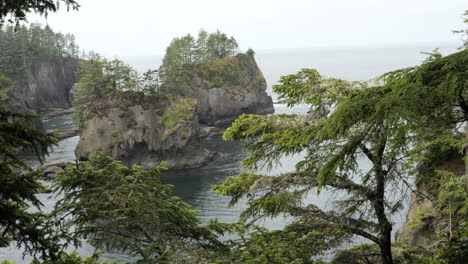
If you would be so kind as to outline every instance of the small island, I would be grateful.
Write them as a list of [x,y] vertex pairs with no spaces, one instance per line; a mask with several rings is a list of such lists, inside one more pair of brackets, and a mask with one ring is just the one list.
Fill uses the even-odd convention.
[[216,155],[212,151],[202,148],[200,144],[200,126],[207,128],[217,127],[221,129],[229,125],[242,114],[268,114],[274,112],[272,100],[266,92],[266,82],[254,59],[254,53],[252,49],[245,53],[239,53],[236,41],[219,32],[209,34],[202,30],[196,40],[189,35],[174,39],[168,48],[161,68],[140,74],[120,60],[110,61],[94,54],[81,62],[79,83],[72,91],[74,110],[74,119],[80,124],[81,134],[80,141],[75,151],[76,157],[85,160],[99,153],[110,156],[124,162],[127,166],[140,165],[146,168],[152,168],[164,161],[169,168],[191,168],[203,166]]

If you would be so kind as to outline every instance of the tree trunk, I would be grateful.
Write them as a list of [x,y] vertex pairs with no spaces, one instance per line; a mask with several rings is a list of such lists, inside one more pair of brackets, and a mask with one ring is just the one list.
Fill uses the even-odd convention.
[[[468,175],[468,145],[466,145],[465,148],[465,175]],[[468,121],[465,121],[465,133],[466,133],[465,135],[468,139]]]
[[392,228],[391,224],[387,223],[389,224],[385,227],[385,229],[382,233],[382,237],[381,242],[379,245],[381,254],[382,262],[384,264],[393,264],[392,250],[391,247],[391,232]]

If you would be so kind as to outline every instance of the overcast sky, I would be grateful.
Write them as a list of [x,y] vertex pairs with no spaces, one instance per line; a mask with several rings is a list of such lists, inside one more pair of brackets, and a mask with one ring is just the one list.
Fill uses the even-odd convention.
[[79,45],[86,50],[94,50],[106,56],[139,56],[164,54],[165,48],[174,37],[189,33],[196,34],[201,27],[211,32],[218,29],[236,38],[242,50],[249,48],[257,50],[321,47],[404,45],[410,45],[416,43],[460,43],[459,37],[450,32],[463,27],[461,15],[468,7],[468,0],[282,0],[152,0],[77,0],[81,5],[80,11],[66,12],[65,7],[57,13],[49,15],[47,20],[33,16],[28,17],[30,22],[48,23],[54,30],[74,34]]

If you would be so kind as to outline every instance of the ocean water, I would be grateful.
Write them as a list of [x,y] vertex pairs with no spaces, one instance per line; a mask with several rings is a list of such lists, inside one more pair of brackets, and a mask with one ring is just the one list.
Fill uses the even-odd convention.
[[[268,92],[275,100],[276,96],[272,91],[271,87],[283,75],[294,73],[303,68],[315,68],[324,76],[340,78],[351,80],[369,80],[391,70],[418,65],[425,57],[420,51],[430,51],[437,47],[441,48],[442,53],[448,54],[456,51],[456,44],[446,45],[419,45],[394,47],[350,48],[332,49],[334,48],[259,51],[256,55],[257,62],[268,83]],[[234,222],[245,207],[242,201],[233,207],[228,207],[229,198],[214,193],[211,189],[212,185],[221,184],[229,176],[235,175],[243,170],[239,162],[249,154],[243,151],[244,143],[225,141],[217,137],[203,140],[203,145],[220,153],[221,157],[201,168],[166,172],[162,175],[162,181],[174,185],[174,193],[200,211],[200,219],[205,222],[215,217],[224,222]],[[75,158],[74,149],[79,140],[78,136],[61,141],[45,162],[66,161],[71,161]],[[159,67],[161,56],[141,57],[123,58],[129,63],[140,71]],[[303,153],[293,156],[283,158],[273,170],[261,172],[274,175],[293,170],[296,163],[303,158]],[[22,258],[22,251],[13,245],[7,248],[0,248],[0,260],[10,260],[19,263],[29,263],[30,257]],[[324,191],[319,195],[312,193],[307,197],[307,203],[315,203],[322,207],[330,208],[334,205],[328,201],[339,194]],[[68,128],[72,126],[69,116],[53,118],[45,121],[46,127],[51,129]],[[276,113],[301,114],[307,112],[308,108],[303,105],[291,108],[281,104],[275,104]],[[266,219],[259,223],[273,229],[281,228],[291,220],[285,217],[278,217],[274,219]],[[57,197],[51,194],[41,194],[40,197],[44,204],[44,210],[51,210]],[[406,206],[400,213],[392,216],[395,231],[404,220],[407,208]],[[102,257],[111,259],[132,260],[128,256],[112,253],[106,253]],[[78,250],[84,256],[92,254],[94,248],[87,244]],[[364,243],[365,239],[356,239],[353,243]],[[368,166],[363,160],[362,167]]]

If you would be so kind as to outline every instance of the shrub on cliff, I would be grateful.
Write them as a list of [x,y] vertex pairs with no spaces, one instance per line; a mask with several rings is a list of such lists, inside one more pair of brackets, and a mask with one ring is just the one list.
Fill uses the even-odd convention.
[[8,99],[8,93],[12,88],[12,81],[4,75],[0,73],[0,102]]

